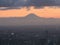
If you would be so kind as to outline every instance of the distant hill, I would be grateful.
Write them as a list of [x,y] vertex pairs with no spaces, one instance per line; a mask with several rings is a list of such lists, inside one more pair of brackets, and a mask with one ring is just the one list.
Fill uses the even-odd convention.
[[60,25],[60,19],[58,18],[47,18],[39,17],[34,14],[30,14],[24,17],[17,17],[5,18],[0,18],[0,26],[18,26],[31,25]]

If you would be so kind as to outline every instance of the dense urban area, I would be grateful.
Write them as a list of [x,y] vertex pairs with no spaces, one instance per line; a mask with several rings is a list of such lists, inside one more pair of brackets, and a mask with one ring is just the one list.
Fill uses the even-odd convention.
[[5,26],[6,27],[1,26],[0,29],[0,45],[60,45],[60,26],[17,26],[15,27],[13,26],[14,27],[10,26],[11,27],[7,26],[9,27]]

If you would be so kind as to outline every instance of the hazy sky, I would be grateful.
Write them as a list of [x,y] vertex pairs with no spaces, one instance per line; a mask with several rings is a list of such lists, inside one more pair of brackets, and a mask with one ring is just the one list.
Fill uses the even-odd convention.
[[[41,17],[45,17],[49,18],[52,17],[56,18],[60,18],[60,8],[57,6],[60,6],[60,0],[0,0],[0,17],[23,17],[31,13],[33,13]],[[50,6],[54,6],[58,8],[54,8]],[[21,9],[20,10],[20,8],[21,8]]]

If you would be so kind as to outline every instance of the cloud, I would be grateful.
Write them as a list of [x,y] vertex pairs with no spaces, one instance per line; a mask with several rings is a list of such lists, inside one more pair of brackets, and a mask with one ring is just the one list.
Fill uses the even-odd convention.
[[[15,8],[22,7],[27,7],[27,8],[31,6],[34,6],[35,8],[39,8],[47,6],[60,6],[60,0],[0,0],[0,7],[10,7],[5,9],[14,9],[12,8],[13,6],[15,10]],[[4,8],[0,8],[1,9],[2,9]]]
[[0,10],[4,10],[15,9],[22,9],[19,7],[0,7]]

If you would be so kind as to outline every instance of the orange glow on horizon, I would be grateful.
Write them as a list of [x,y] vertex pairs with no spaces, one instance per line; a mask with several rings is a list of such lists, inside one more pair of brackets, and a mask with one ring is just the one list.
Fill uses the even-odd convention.
[[23,17],[31,13],[33,13],[37,15],[37,16],[49,18],[51,17],[56,18],[60,18],[60,8],[55,8],[47,7],[39,9],[34,9],[34,7],[30,7],[30,8],[29,12],[26,7],[21,9],[16,9],[4,10],[0,10],[0,17]]

